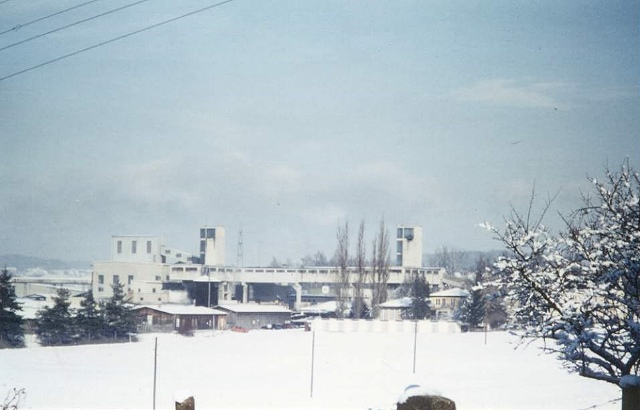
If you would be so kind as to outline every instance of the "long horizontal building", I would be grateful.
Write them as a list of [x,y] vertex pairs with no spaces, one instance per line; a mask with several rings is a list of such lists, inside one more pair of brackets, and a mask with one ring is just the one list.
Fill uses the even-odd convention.
[[[285,304],[296,310],[302,306],[335,299],[339,279],[338,268],[332,266],[287,268],[226,266],[224,262],[224,227],[205,227],[200,230],[200,257],[195,257],[188,253],[165,247],[158,236],[112,236],[111,261],[95,262],[92,277],[92,288],[96,298],[109,298],[112,294],[111,284],[122,283],[131,301],[138,304],[193,303],[200,306],[213,306],[233,300],[243,303],[252,301]],[[444,269],[422,267],[422,228],[418,226],[398,226],[394,246],[390,245],[392,252],[390,259],[394,265],[389,268],[388,286],[390,290],[399,287],[413,275],[424,274],[433,291],[447,287],[447,278]],[[365,302],[371,302],[371,279],[365,281],[364,292]],[[351,284],[356,282],[356,268],[348,268]]]

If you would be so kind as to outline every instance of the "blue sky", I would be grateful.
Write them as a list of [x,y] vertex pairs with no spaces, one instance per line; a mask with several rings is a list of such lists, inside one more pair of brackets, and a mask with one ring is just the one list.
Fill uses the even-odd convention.
[[[534,187],[541,201],[558,192],[548,224],[557,228],[555,213],[579,207],[581,194],[590,189],[586,176],[602,176],[604,167],[617,168],[627,156],[634,167],[640,169],[640,3],[628,1],[599,2],[427,1],[236,1],[0,81],[0,252],[97,261],[108,257],[111,234],[149,234],[163,236],[169,246],[196,252],[200,225],[224,225],[227,232],[227,261],[235,264],[238,230],[244,230],[244,264],[268,264],[273,257],[294,263],[315,251],[334,252],[336,226],[347,219],[354,228],[364,217],[370,241],[382,215],[392,233],[396,224],[423,225],[425,253],[443,245],[472,250],[499,249],[499,244],[476,224],[487,221],[499,226],[512,207],[523,210]],[[0,51],[0,78],[39,64],[211,4],[203,0],[176,1],[154,0]],[[1,35],[0,48],[53,29],[130,3],[117,0],[103,0]],[[0,32],[83,2],[10,1],[0,4]]]

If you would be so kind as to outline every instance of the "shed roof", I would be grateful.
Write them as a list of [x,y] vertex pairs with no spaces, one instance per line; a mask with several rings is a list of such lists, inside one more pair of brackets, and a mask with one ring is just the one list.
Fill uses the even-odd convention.
[[465,298],[470,296],[469,292],[463,289],[459,288],[453,288],[441,291],[430,294],[430,297],[463,297]]
[[185,305],[171,304],[166,304],[164,305],[146,305],[136,306],[133,310],[139,310],[143,308],[146,308],[169,314],[174,315],[201,315],[205,316],[210,315],[226,315],[227,313],[217,309],[214,309],[202,306]]
[[236,313],[291,313],[291,311],[286,307],[279,305],[260,304],[252,303],[246,303],[242,304],[238,303],[239,304],[231,304],[219,305],[215,307],[218,309],[224,310]]

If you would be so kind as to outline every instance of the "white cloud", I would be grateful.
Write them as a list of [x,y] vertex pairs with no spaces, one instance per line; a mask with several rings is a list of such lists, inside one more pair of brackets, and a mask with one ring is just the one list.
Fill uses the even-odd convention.
[[499,105],[507,105],[521,107],[544,108],[566,108],[566,104],[557,95],[563,93],[569,85],[564,83],[543,82],[531,83],[517,82],[519,81],[504,79],[495,79],[493,80],[482,80],[471,86],[454,90],[452,94],[454,98],[460,101],[471,102],[481,102]]

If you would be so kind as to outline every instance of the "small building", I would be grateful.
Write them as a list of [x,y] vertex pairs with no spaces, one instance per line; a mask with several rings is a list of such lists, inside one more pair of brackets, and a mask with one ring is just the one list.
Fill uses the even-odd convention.
[[435,312],[435,316],[438,320],[443,319],[452,319],[459,310],[470,295],[469,291],[459,288],[452,288],[430,294],[429,298],[431,302],[431,309]]
[[412,308],[413,301],[411,297],[402,297],[402,298],[390,300],[379,305],[379,319],[383,321],[391,321],[402,320],[408,317],[408,311]]
[[227,313],[222,311],[201,306],[185,305],[146,305],[134,307],[133,310],[139,318],[138,323],[142,331],[175,330],[181,333],[190,333],[195,330],[206,329],[216,329],[220,330],[225,328]]
[[238,303],[236,304],[228,304],[215,306],[217,309],[228,314],[227,319],[227,325],[230,327],[239,327],[247,329],[258,329],[264,326],[271,325],[282,325],[291,320],[291,310],[284,306],[280,305],[247,303]]

